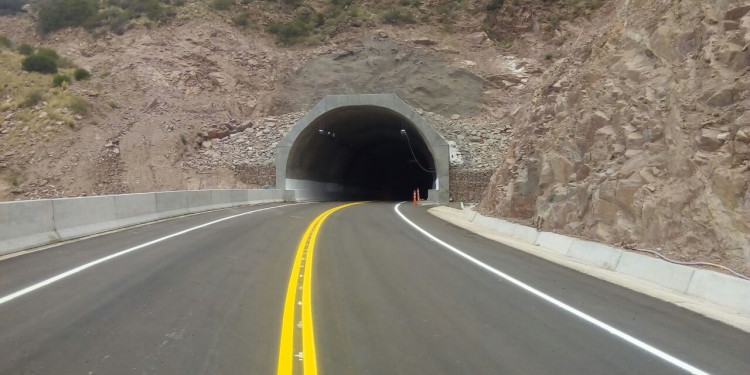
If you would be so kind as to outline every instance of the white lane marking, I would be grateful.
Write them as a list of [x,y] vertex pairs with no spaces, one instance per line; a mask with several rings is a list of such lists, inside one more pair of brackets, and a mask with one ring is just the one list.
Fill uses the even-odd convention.
[[544,293],[486,264],[439,239],[414,223],[407,218],[400,212],[399,207],[403,202],[395,205],[394,210],[401,219],[421,233],[449,250],[491,273],[492,273],[526,291],[575,316],[621,339],[663,360],[692,374],[701,375],[707,375],[710,374],[689,364],[630,335],[603,322]]
[[94,266],[112,259],[141,249],[160,242],[221,222],[243,216],[263,211],[300,204],[303,203],[294,203],[296,204],[283,205],[264,208],[230,216],[216,220],[200,225],[163,237],[147,242],[90,262],[57,275],[42,281],[0,298],[0,305],[58,281],[80,272]]

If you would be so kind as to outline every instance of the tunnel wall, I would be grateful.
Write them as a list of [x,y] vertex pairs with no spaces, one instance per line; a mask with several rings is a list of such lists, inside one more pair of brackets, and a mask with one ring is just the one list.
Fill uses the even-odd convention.
[[347,194],[355,195],[358,191],[354,188],[324,181],[301,180],[287,177],[288,171],[289,156],[298,138],[307,127],[314,123],[318,118],[331,111],[347,107],[376,107],[391,111],[409,122],[425,143],[432,157],[434,164],[436,179],[437,201],[442,202],[449,202],[449,147],[446,141],[411,107],[395,94],[356,94],[354,95],[331,95],[327,96],[308,112],[304,116],[290,131],[277,146],[276,155],[276,187],[282,190],[298,190],[315,199],[338,199],[345,198]]

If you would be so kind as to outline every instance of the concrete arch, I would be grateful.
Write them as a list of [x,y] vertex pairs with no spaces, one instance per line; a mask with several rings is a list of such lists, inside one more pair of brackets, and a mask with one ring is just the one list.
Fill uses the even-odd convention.
[[409,184],[418,184],[421,190],[429,190],[429,199],[442,202],[448,202],[449,170],[449,145],[416,111],[395,94],[328,95],[308,112],[290,131],[276,147],[276,179],[278,188],[284,190],[296,190],[298,197],[313,199],[325,199],[338,200],[389,197],[393,190],[398,192],[398,199],[403,199],[404,188]]

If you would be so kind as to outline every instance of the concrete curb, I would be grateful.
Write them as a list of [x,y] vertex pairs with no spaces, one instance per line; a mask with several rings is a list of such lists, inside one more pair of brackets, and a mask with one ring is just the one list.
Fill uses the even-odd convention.
[[536,246],[541,250],[563,255],[589,265],[634,277],[673,291],[702,299],[721,306],[737,310],[745,314],[750,314],[750,281],[712,271],[684,266],[595,242],[582,240],[550,232],[539,231],[535,228],[512,223],[502,219],[486,217],[466,207],[463,210],[463,218],[497,234]]
[[256,190],[234,189],[228,190],[181,191],[131,194],[7,202],[0,202],[0,256],[61,241],[77,238],[166,218],[211,210],[259,203],[282,202],[283,191],[277,190]]

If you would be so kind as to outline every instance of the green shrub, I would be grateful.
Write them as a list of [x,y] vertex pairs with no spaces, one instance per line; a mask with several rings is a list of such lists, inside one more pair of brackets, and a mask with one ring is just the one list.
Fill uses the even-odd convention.
[[214,9],[219,10],[227,10],[234,4],[234,0],[213,0],[211,5]]
[[19,12],[24,4],[24,0],[0,0],[0,14],[9,14]]
[[41,91],[37,90],[33,90],[26,92],[19,106],[26,107],[32,107],[36,105],[42,101],[43,95]]
[[279,44],[289,45],[297,43],[302,40],[310,34],[311,28],[305,23],[294,20],[287,23],[278,23],[272,24],[269,28],[269,32],[275,35]]
[[75,97],[70,100],[67,106],[74,114],[84,115],[88,113],[90,106],[89,102],[85,99],[79,97]]
[[70,76],[62,74],[55,74],[53,78],[53,86],[55,87],[59,87],[63,86],[63,82],[64,83],[70,84],[71,79]]
[[232,17],[232,21],[235,25],[239,27],[244,28],[248,27],[250,25],[251,21],[249,14],[246,12],[242,12]]
[[36,54],[38,56],[45,57],[50,59],[56,62],[58,62],[60,58],[59,54],[53,49],[51,48],[41,47],[37,49]]
[[304,40],[313,33],[314,29],[322,26],[325,22],[325,17],[319,13],[304,13],[299,15],[292,20],[286,23],[276,23],[271,25],[268,30],[276,36],[277,40],[280,44],[289,45],[298,43]]
[[402,7],[394,7],[384,12],[381,16],[382,22],[389,24],[394,25],[411,24],[416,22],[414,16],[409,9]]
[[98,11],[98,2],[95,0],[59,0],[57,1],[49,1],[42,3],[41,7],[38,14],[38,24],[39,30],[43,33],[51,32],[62,28],[69,27],[83,26],[89,18],[95,15]]
[[12,46],[12,44],[10,40],[4,35],[0,35],[0,48],[6,48],[10,49]]
[[56,61],[46,56],[35,54],[27,57],[22,60],[22,69],[29,72],[38,72],[42,73],[51,74],[57,73],[57,65]]
[[502,8],[505,0],[490,0],[486,7],[487,12],[488,11],[492,11],[497,10]]
[[23,55],[29,56],[30,55],[34,53],[34,49],[31,45],[24,43],[17,47],[17,51]]
[[407,7],[418,7],[421,5],[421,1],[419,0],[400,0],[399,3],[401,5]]
[[91,76],[90,71],[89,73],[86,69],[80,68],[76,68],[73,74],[76,81],[80,81],[89,79]]

